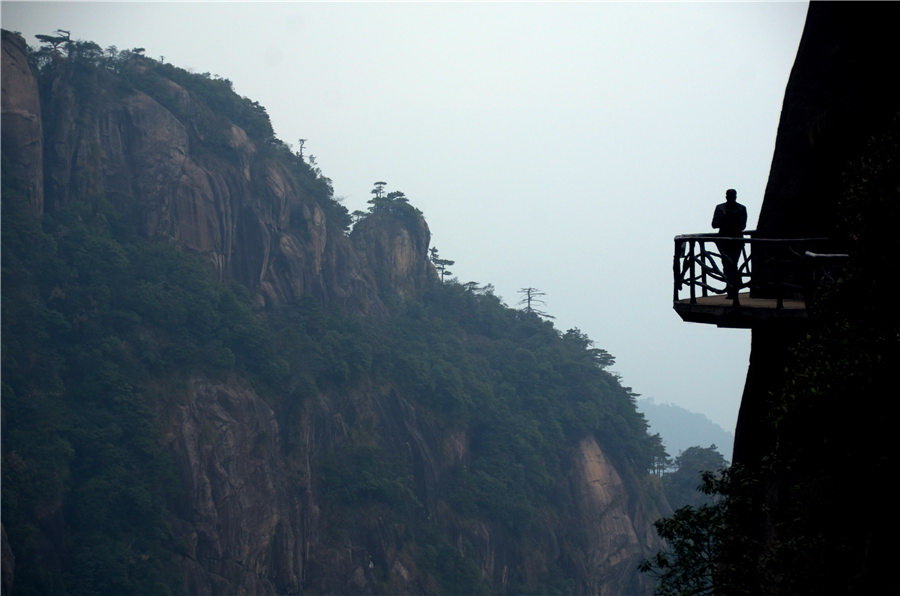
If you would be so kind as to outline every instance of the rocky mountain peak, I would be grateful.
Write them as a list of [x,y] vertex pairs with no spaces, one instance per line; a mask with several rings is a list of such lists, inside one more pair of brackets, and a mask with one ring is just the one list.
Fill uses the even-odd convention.
[[194,75],[138,56],[87,58],[80,54],[56,61],[50,81],[39,88],[21,36],[4,33],[3,58],[3,135],[9,167],[3,171],[27,186],[36,211],[57,209],[74,200],[110,200],[126,208],[147,237],[165,239],[208,258],[222,280],[238,281],[258,294],[261,305],[277,306],[307,295],[334,301],[363,312],[382,312],[381,295],[409,296],[421,291],[432,277],[427,255],[430,234],[421,213],[401,218],[383,212],[368,218],[350,240],[346,210],[333,199],[329,181],[272,135],[267,115],[259,105],[235,94],[226,80]]

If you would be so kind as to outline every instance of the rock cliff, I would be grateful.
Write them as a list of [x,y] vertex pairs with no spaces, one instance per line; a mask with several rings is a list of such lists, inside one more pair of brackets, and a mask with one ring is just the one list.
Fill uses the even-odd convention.
[[[174,467],[172,493],[166,500],[163,560],[129,543],[126,567],[144,564],[175,569],[174,590],[191,594],[406,593],[509,593],[527,586],[566,586],[571,593],[649,594],[650,583],[636,573],[637,563],[657,546],[651,524],[667,507],[637,461],[649,439],[627,391],[611,375],[590,365],[616,413],[594,413],[585,388],[576,397],[559,390],[582,414],[563,421],[573,429],[558,446],[540,435],[563,431],[549,413],[518,430],[496,431],[516,415],[507,404],[494,411],[476,401],[480,395],[524,409],[528,400],[550,412],[564,407],[531,388],[566,376],[545,362],[521,366],[532,382],[504,376],[495,366],[513,366],[527,343],[565,347],[552,327],[504,309],[494,297],[447,287],[444,301],[465,312],[435,331],[455,348],[419,343],[443,314],[423,314],[422,300],[440,284],[428,258],[429,228],[418,210],[368,214],[349,231],[348,213],[332,199],[329,181],[274,137],[263,108],[232,93],[227,81],[193,75],[129,52],[110,57],[88,42],[70,42],[67,52],[30,57],[20,36],[3,33],[3,189],[25,198],[37,222],[76,206],[83,221],[101,214],[102,226],[134,230],[139,242],[172,244],[211,263],[217,280],[246,287],[262,317],[275,321],[276,334],[310,337],[301,350],[287,338],[272,352],[248,340],[203,339],[199,350],[216,358],[186,365],[184,351],[151,326],[151,316],[124,299],[116,307],[111,333],[133,328],[128,340],[103,339],[97,344],[144,372],[140,382],[95,384],[115,402],[137,392],[150,408],[154,440]],[[64,492],[40,516],[24,496],[16,502],[14,536],[4,514],[4,593],[16,594],[15,560],[45,561],[48,577],[29,575],[26,581],[63,590],[66,569],[82,550],[68,538],[81,489]],[[11,293],[31,296],[67,323],[63,331],[75,354],[88,348],[78,342],[112,290],[91,293],[81,311],[68,306],[76,293],[58,279],[33,288],[23,274],[12,278]],[[490,518],[494,485],[514,500],[520,479],[543,470],[546,462],[514,459],[538,443],[553,450],[559,476],[536,478],[548,511],[521,510],[506,521]],[[4,467],[13,475],[3,488],[25,495],[26,471],[42,464],[17,438],[27,430],[28,408],[13,399],[4,408]],[[60,372],[60,383],[46,398],[80,408],[67,394],[71,384],[84,382],[75,365]],[[428,353],[432,348],[448,359],[495,342],[498,361],[468,355],[452,367]],[[62,446],[55,463],[73,478],[85,453]],[[600,442],[585,420],[639,446],[632,451],[607,437]],[[61,424],[67,442],[90,452],[94,441]],[[503,467],[486,472],[484,454],[509,451]],[[42,392],[24,372],[16,395]],[[390,343],[422,346],[401,357],[385,351]],[[359,333],[327,326],[325,308],[344,326],[359,325]],[[164,297],[169,282],[140,281]],[[458,492],[465,482],[483,492],[478,499]],[[476,381],[459,380],[465,367],[480,371]],[[242,369],[234,361],[263,359],[267,362]],[[116,258],[138,262],[138,253],[112,252]],[[37,548],[20,528],[36,528]],[[240,338],[254,337],[245,325],[234,332]],[[42,358],[37,354],[20,365],[27,370]],[[164,344],[160,360],[145,355]],[[494,389],[483,388],[495,377],[503,382]],[[40,77],[31,62],[42,59]],[[516,528],[514,519],[534,520]]]
[[[326,216],[327,181],[314,173],[272,136],[250,134],[235,123],[214,114],[200,97],[148,66],[147,60],[138,55],[119,60],[116,73],[57,58],[59,65],[43,83],[46,114],[42,119],[41,98],[20,36],[6,35],[4,47],[4,146],[8,146],[9,174],[28,186],[36,210],[53,209],[77,198],[103,196],[112,201],[135,206],[134,218],[148,238],[169,240],[209,258],[223,280],[236,280],[257,292],[264,303],[272,306],[310,295],[377,312],[382,292],[414,293],[428,277],[425,247],[430,236],[423,218],[409,223],[416,244],[399,242],[390,232],[369,232],[365,250],[384,256],[390,255],[390,260],[369,259],[355,247],[339,223]],[[371,268],[382,263],[404,270],[380,272],[391,285],[378,287]],[[412,268],[418,269],[415,276],[403,277]],[[377,246],[378,241],[390,242],[391,246]],[[123,89],[123,79],[133,83]]]
[[[890,31],[898,14],[897,7],[888,3],[853,5],[846,3],[812,3],[795,62],[786,90],[773,159],[757,230],[762,236],[774,238],[828,237],[835,252],[858,251],[860,235],[878,228],[882,238],[894,235],[887,227],[892,220],[884,209],[879,213],[867,213],[849,200],[851,193],[874,183],[870,180],[855,181],[860,176],[874,177],[872,173],[860,174],[859,169],[880,159],[870,147],[896,128],[900,92],[883,74],[884,67],[896,57]],[[754,466],[776,440],[768,427],[769,393],[784,382],[792,347],[806,334],[806,330],[754,329],[751,362],[736,432],[734,461]],[[891,201],[890,193],[883,200]]]
[[785,96],[769,178],[757,231],[765,237],[830,237],[835,252],[846,253],[832,280],[822,280],[807,305],[811,321],[802,329],[763,328],[753,329],[751,357],[735,436],[734,463],[755,481],[737,490],[730,535],[743,537],[727,554],[728,563],[741,570],[740,593],[781,594],[872,594],[892,591],[895,582],[889,557],[896,534],[895,524],[876,513],[890,507],[885,471],[896,467],[889,417],[881,414],[879,398],[896,369],[900,328],[892,289],[897,272],[898,237],[893,228],[900,205],[900,134],[900,91],[885,74],[893,70],[898,55],[893,33],[900,11],[895,3],[812,2]]
[[2,123],[3,175],[18,181],[35,213],[41,213],[43,209],[43,142],[41,112],[36,79],[33,74],[26,53],[26,44],[20,36],[8,35],[4,30],[2,50]]

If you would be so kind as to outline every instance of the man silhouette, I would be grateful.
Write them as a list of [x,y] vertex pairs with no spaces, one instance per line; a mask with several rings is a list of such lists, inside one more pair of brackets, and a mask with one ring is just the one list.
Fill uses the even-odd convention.
[[[718,236],[741,238],[746,225],[747,215],[746,207],[736,201],[737,193],[735,189],[727,189],[726,194],[726,202],[718,204],[715,209],[711,227],[718,229]],[[725,241],[716,241],[722,260],[728,298],[735,298],[738,292],[741,280],[738,275],[738,260],[741,254],[742,242],[738,241]]]

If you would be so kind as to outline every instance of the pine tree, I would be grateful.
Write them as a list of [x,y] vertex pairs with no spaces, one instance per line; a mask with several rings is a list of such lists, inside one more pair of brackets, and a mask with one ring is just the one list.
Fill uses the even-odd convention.
[[530,287],[519,289],[518,293],[523,295],[523,299],[517,304],[524,305],[523,311],[527,313],[536,315],[542,318],[552,319],[555,318],[544,311],[536,308],[536,305],[546,306],[545,302],[541,297],[546,295],[546,293],[536,288]]
[[447,267],[454,265],[455,261],[447,259],[440,259],[437,247],[432,247],[429,251],[429,258],[439,273],[442,284],[446,276],[453,274]]

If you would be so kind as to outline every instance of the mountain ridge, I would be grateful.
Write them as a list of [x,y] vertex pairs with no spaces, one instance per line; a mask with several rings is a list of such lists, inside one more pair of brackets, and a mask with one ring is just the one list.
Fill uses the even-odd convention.
[[645,416],[652,431],[660,434],[669,454],[674,457],[689,447],[696,446],[707,447],[714,444],[720,452],[730,454],[734,439],[733,435],[701,413],[693,412],[675,404],[658,402],[651,398],[637,400],[637,407]]
[[374,205],[354,227],[321,172],[275,138],[263,107],[233,93],[227,80],[194,75],[131,51],[108,53],[90,42],[68,40],[30,52],[20,36],[3,31],[3,481],[4,591],[209,594],[376,593],[649,593],[653,582],[637,573],[637,563],[658,545],[651,523],[669,509],[650,470],[663,451],[633,401],[588,337],[574,329],[561,333],[539,315],[508,309],[488,290],[441,281],[428,258],[429,232],[423,215],[399,196]]

